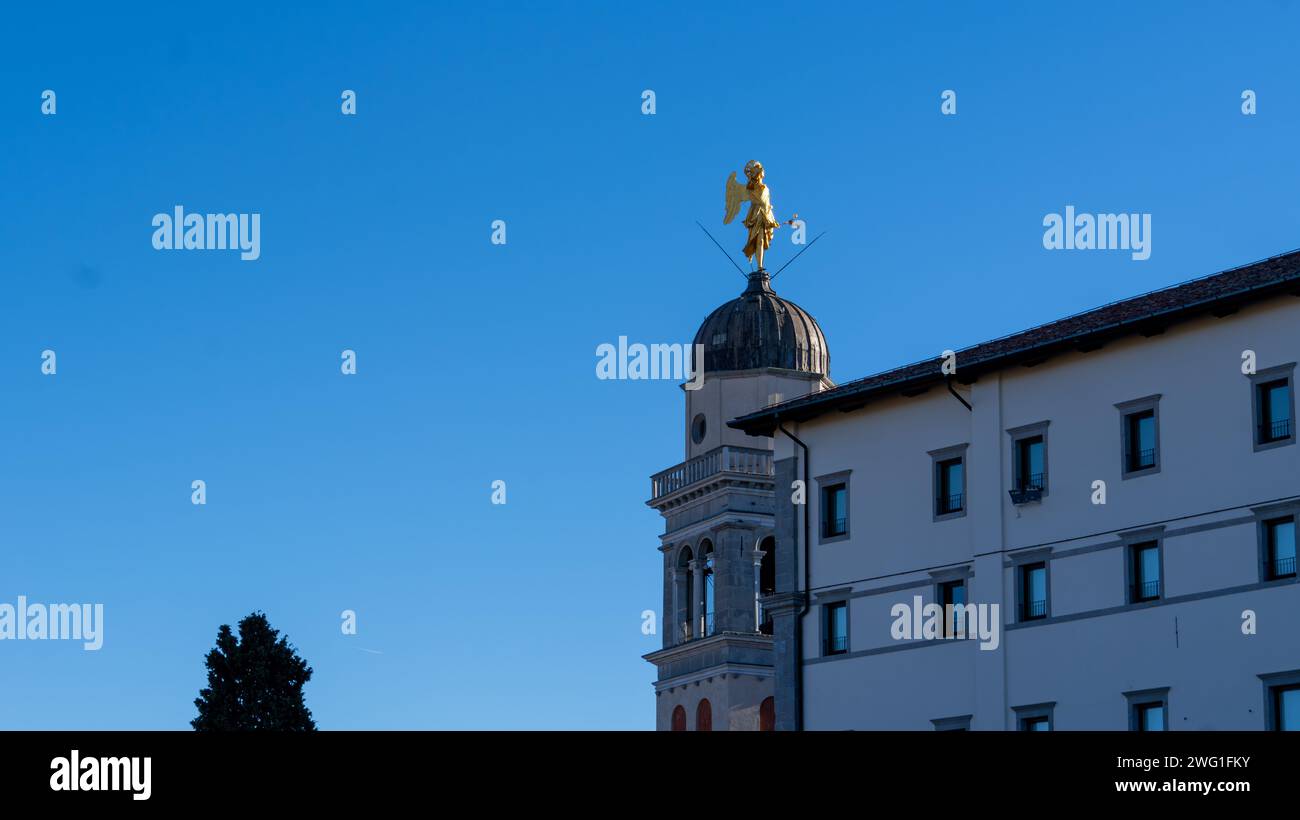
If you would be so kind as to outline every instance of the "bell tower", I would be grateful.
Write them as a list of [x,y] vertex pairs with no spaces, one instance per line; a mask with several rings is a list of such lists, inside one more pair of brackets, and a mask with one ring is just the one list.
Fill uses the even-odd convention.
[[653,476],[650,504],[666,521],[659,548],[663,556],[662,649],[644,656],[659,669],[655,685],[657,724],[659,730],[758,730],[772,727],[773,666],[771,624],[758,600],[775,588],[773,540],[775,489],[771,438],[754,438],[726,426],[728,421],[776,402],[795,398],[830,387],[827,344],[819,326],[805,310],[775,294],[766,270],[750,273],[744,293],[714,310],[697,331],[693,344],[703,347],[704,377],[697,390],[684,385],[684,461]]

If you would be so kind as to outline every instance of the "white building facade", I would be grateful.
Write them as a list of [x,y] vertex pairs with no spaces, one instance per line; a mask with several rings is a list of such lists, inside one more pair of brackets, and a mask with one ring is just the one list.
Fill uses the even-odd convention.
[[[772,446],[773,586],[758,593],[771,626],[773,721],[776,729],[858,730],[1250,730],[1300,728],[1300,588],[1296,584],[1296,524],[1300,509],[1300,447],[1296,447],[1295,370],[1300,353],[1300,252],[1217,274],[935,359],[758,409],[730,422],[730,426]],[[957,616],[934,632],[911,630],[935,614],[934,603]]]

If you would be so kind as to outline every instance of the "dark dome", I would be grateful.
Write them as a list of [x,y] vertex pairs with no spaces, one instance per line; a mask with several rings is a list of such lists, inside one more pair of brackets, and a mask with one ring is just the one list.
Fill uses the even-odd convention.
[[766,271],[749,273],[749,285],[741,295],[717,308],[706,318],[695,336],[694,343],[705,345],[704,372],[737,371],[764,368],[777,368],[829,376],[829,355],[825,338],[816,321],[799,306],[776,295]]

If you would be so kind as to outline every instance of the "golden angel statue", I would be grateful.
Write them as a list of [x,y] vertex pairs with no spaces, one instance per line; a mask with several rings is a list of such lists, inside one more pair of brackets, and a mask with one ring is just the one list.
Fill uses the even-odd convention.
[[748,239],[743,250],[746,257],[757,264],[757,270],[765,270],[763,265],[764,253],[769,248],[776,228],[783,224],[791,225],[797,218],[797,213],[791,220],[781,223],[775,217],[771,203],[770,191],[763,181],[765,173],[762,164],[754,159],[744,166],[744,173],[748,180],[746,185],[738,184],[734,170],[726,181],[724,224],[729,224],[736,216],[743,202],[750,202],[750,210],[742,222],[748,230]]

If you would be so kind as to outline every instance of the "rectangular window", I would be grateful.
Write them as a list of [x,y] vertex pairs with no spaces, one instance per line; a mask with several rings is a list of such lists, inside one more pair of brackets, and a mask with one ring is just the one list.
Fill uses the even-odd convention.
[[930,451],[928,453],[932,460],[932,509],[934,522],[965,516],[967,505],[965,468],[965,455],[968,445],[961,444]]
[[1278,731],[1300,731],[1300,685],[1274,687],[1272,691],[1274,724],[1271,729]]
[[1300,731],[1300,669],[1263,674],[1258,676],[1263,683],[1263,705],[1264,727],[1271,731]]
[[931,721],[936,731],[942,732],[951,731],[969,731],[972,718],[971,714],[955,717],[936,719],[932,719]]
[[1260,422],[1258,434],[1258,443],[1266,444],[1289,440],[1293,436],[1291,412],[1291,388],[1289,379],[1280,379],[1257,385]]
[[962,511],[964,507],[964,468],[963,459],[956,458],[942,461],[937,464],[938,474],[938,495],[936,506],[937,515],[945,515]]
[[[939,594],[939,603],[943,607],[944,619],[943,633],[945,637],[966,636],[964,619],[965,615],[966,593],[966,583],[962,580],[940,583],[938,588]],[[950,622],[948,614],[952,606],[953,617]]]
[[1169,687],[1126,692],[1123,694],[1128,702],[1130,731],[1143,732],[1162,732],[1168,730],[1168,721]]
[[1294,362],[1261,370],[1251,375],[1254,426],[1253,439],[1256,451],[1294,444],[1296,440],[1296,432],[1294,397],[1294,370],[1296,366]]
[[1296,521],[1295,516],[1264,521],[1266,580],[1296,577]]
[[1016,466],[1015,481],[1017,491],[1036,490],[1040,491],[1044,488],[1045,470],[1045,441],[1041,434],[1020,439],[1016,443]]
[[1030,732],[1045,731],[1052,731],[1054,726],[1053,718],[1055,702],[1045,703],[1025,706],[1013,707],[1017,720],[1017,730]]
[[1010,440],[1010,472],[1011,486],[1008,491],[1014,505],[1039,502],[1048,495],[1049,473],[1047,437],[1050,421],[1043,421],[1006,430]]
[[1155,600],[1161,598],[1160,556],[1159,543],[1154,541],[1135,544],[1130,547],[1132,564],[1131,569],[1132,586],[1129,599],[1131,603]]
[[1047,570],[1045,561],[1022,565],[1020,569],[1021,605],[1021,621],[1027,621],[1045,618],[1047,614],[1047,599],[1048,593]]
[[839,601],[823,605],[824,618],[823,631],[823,656],[843,654],[848,651],[848,622],[847,601]]
[[839,537],[848,534],[847,494],[847,483],[836,483],[822,488],[822,538],[828,538]]
[[1156,419],[1154,409],[1129,414],[1126,418],[1128,450],[1126,460],[1126,472],[1138,472],[1156,466]]
[[1133,706],[1135,711],[1134,720],[1136,730],[1142,732],[1165,731],[1166,725],[1166,708],[1163,702],[1138,703]]
[[1159,411],[1160,393],[1142,398],[1116,404],[1121,424],[1120,434],[1122,478],[1127,479],[1159,472],[1160,460],[1159,429]]

